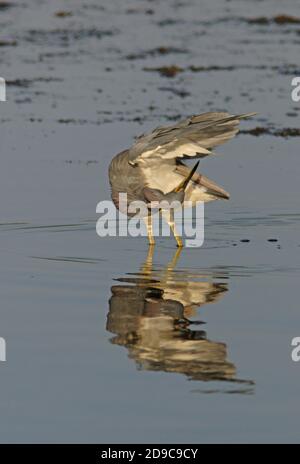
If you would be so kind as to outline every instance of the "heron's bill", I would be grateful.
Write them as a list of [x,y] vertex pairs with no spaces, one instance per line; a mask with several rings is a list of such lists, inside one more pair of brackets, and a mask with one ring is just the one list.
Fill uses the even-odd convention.
[[198,161],[192,169],[188,175],[174,190],[174,192],[178,192],[185,191],[187,187],[189,182],[194,174],[198,166],[200,161]]

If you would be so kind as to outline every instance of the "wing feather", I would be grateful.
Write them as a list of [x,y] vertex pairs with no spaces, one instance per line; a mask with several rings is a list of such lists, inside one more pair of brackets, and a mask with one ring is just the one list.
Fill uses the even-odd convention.
[[135,143],[129,151],[129,162],[135,163],[142,158],[162,158],[166,159],[183,158],[199,158],[207,156],[212,153],[210,149],[222,144],[235,136],[238,131],[239,120],[248,118],[257,113],[251,113],[239,115],[230,115],[229,113],[215,112],[209,112],[187,118],[176,124],[171,126],[158,127],[148,134],[138,137]]

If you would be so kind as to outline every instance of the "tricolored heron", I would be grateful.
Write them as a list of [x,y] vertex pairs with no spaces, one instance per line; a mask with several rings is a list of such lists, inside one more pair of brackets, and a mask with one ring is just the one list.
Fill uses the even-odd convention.
[[[114,157],[109,168],[109,176],[112,192],[112,199],[117,208],[121,210],[119,194],[126,193],[128,204],[134,201],[142,201],[149,205],[154,201],[165,201],[170,202],[177,200],[181,203],[188,201],[194,204],[199,201],[204,202],[220,199],[229,199],[229,194],[221,187],[200,173],[195,172],[199,162],[191,169],[183,163],[183,159],[203,158],[214,153],[210,150],[234,137],[238,131],[239,121],[257,113],[242,114],[237,116],[222,112],[209,112],[187,118],[174,125],[156,128],[152,132],[139,136],[131,148],[123,151]],[[151,211],[150,206],[145,218],[150,246],[155,243],[153,233]],[[174,212],[166,218],[180,248],[182,245],[181,237],[175,231]],[[126,214],[130,215],[127,209]]]

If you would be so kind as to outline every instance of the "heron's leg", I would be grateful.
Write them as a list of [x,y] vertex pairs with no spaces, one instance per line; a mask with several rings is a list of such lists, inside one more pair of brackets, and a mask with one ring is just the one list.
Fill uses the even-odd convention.
[[155,240],[154,238],[153,231],[152,218],[151,211],[149,211],[147,217],[144,218],[146,225],[149,242],[150,247],[151,246],[155,244]]
[[176,230],[174,218],[174,211],[175,210],[171,209],[168,211],[163,211],[162,209],[162,214],[169,226],[176,240],[178,248],[179,247],[183,247],[183,243],[181,238],[178,234]]

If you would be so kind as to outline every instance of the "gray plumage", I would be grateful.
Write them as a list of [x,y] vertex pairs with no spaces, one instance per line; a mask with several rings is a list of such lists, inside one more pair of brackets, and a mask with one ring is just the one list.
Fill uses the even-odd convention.
[[[216,112],[209,112],[198,115],[192,116],[172,126],[158,127],[148,134],[139,136],[136,140],[136,142],[129,150],[129,158],[130,162],[135,162],[141,157],[148,157],[150,152],[165,156],[166,158],[173,157],[175,153],[177,157],[203,157],[210,154],[210,149],[223,143],[235,136],[238,131],[239,120],[248,118],[256,113],[251,113],[234,116],[228,113]],[[187,148],[190,143],[191,148]]]
[[[256,113],[249,113],[236,116],[221,112],[210,112],[189,117],[174,125],[159,127],[147,134],[138,137],[132,147],[120,153],[113,158],[109,168],[109,176],[112,192],[112,198],[117,208],[120,208],[118,197],[119,193],[127,193],[128,203],[137,200],[149,202],[149,196],[156,196],[162,199],[174,198],[174,193],[178,191],[178,186],[190,175],[190,168],[183,163],[183,159],[202,158],[212,154],[211,149],[224,143],[235,136],[238,131],[238,126],[241,119],[248,118]],[[223,188],[199,173],[194,173],[184,189],[184,194],[177,195],[181,202],[185,200],[190,201],[194,204],[198,201],[206,202],[218,199],[229,199],[229,195]]]

